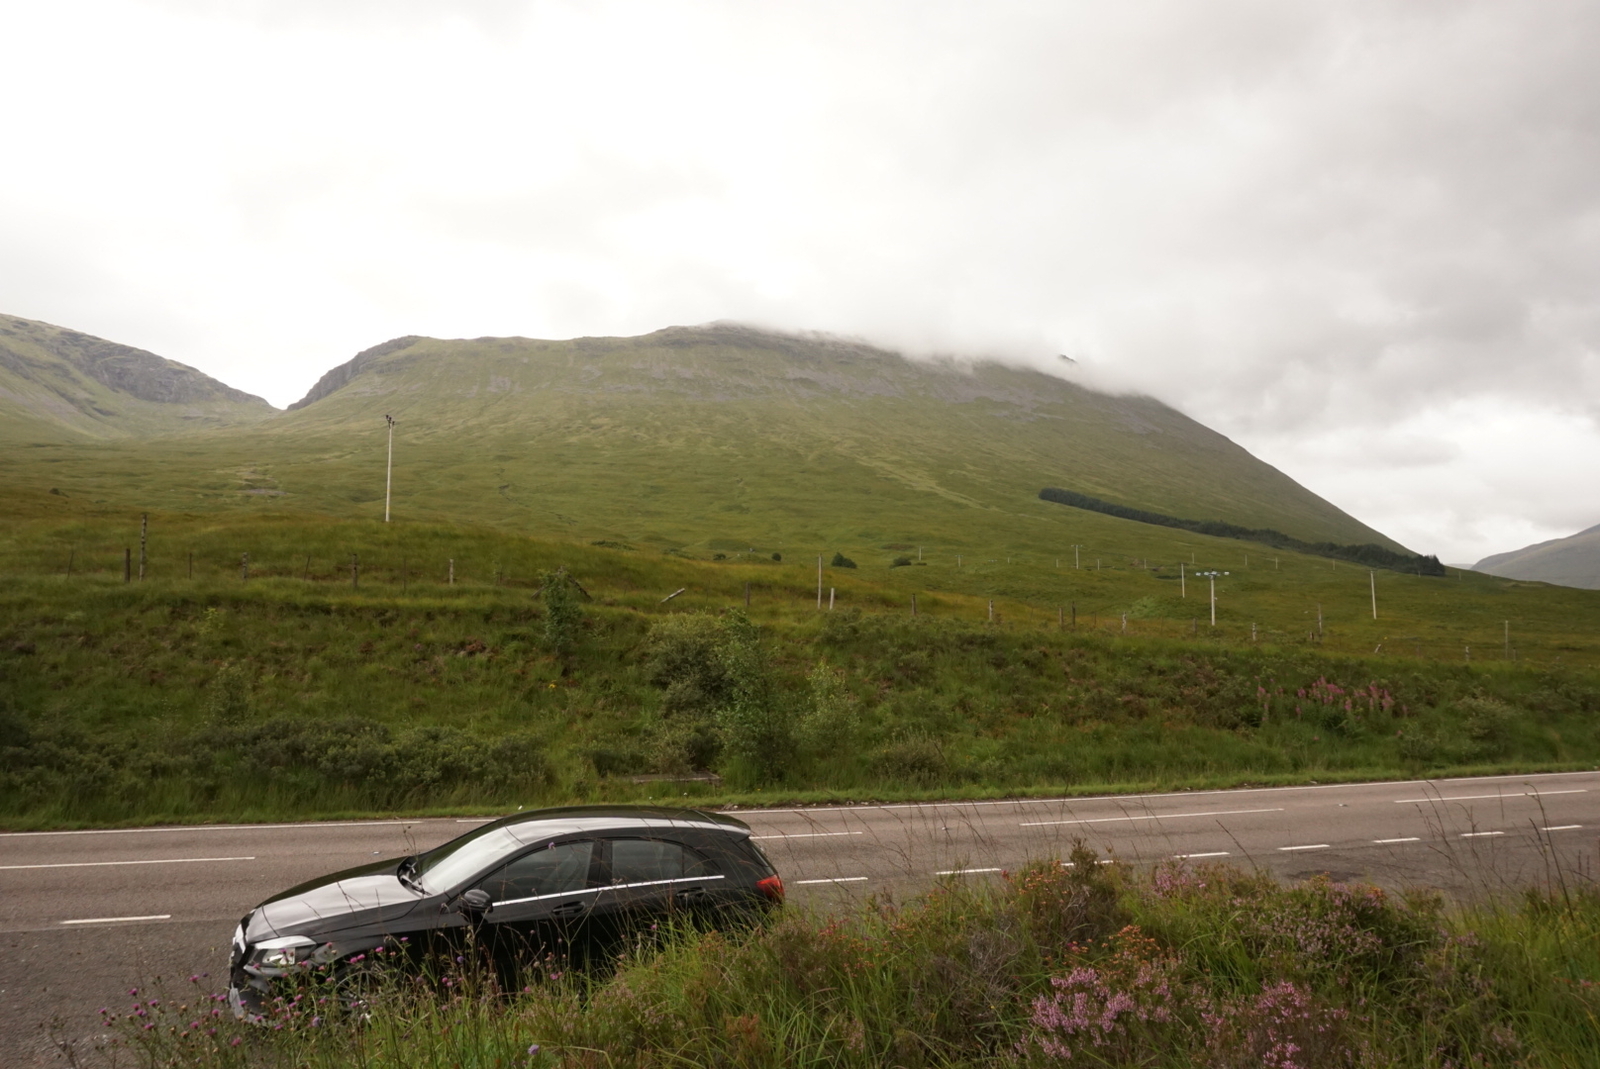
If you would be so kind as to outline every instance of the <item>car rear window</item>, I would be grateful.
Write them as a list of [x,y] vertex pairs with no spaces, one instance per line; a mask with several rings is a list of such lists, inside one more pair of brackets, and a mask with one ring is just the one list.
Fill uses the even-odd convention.
[[715,870],[705,858],[681,844],[661,840],[645,839],[616,839],[611,842],[610,874],[612,884],[642,883],[685,878],[715,874]]

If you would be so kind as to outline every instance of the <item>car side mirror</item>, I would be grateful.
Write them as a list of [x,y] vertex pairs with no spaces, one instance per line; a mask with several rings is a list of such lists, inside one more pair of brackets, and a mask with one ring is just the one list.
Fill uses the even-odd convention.
[[477,917],[486,914],[492,910],[492,897],[488,892],[480,888],[473,888],[464,892],[456,902],[456,911],[471,917]]

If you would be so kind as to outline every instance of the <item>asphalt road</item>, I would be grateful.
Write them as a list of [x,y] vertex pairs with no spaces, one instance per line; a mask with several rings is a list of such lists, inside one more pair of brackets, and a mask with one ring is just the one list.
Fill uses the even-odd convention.
[[[1476,897],[1544,882],[1558,871],[1579,882],[1595,879],[1600,825],[1600,771],[1570,774],[1026,801],[968,802],[739,811],[781,872],[793,902],[824,904],[872,893],[910,893],[937,878],[987,879],[1030,858],[1065,855],[1079,838],[1119,864],[1145,864],[1177,856],[1259,867],[1289,880],[1322,873],[1389,886],[1429,885],[1461,897]],[[182,988],[198,973],[206,984],[222,982],[230,932],[247,909],[276,891],[331,871],[434,846],[482,822],[475,820],[392,820],[0,834],[0,1066],[67,1064],[51,1037],[52,1028],[81,1051],[93,1045],[100,1007],[121,1008],[129,987],[147,985],[155,976]]]

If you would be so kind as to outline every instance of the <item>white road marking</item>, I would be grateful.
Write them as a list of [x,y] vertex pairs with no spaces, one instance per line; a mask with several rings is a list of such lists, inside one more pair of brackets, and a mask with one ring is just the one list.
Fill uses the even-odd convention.
[[186,858],[87,862],[58,863],[0,866],[0,871],[71,868],[78,867],[101,867],[185,863],[222,862],[251,861],[256,859],[253,855],[232,857]]
[[72,925],[151,921],[171,919],[170,913],[160,915],[151,915],[95,918],[64,920],[59,923],[63,925]]
[[938,871],[934,874],[940,876],[959,875],[967,875],[999,872],[1004,871],[998,867],[985,867],[983,868],[955,869]]
[[865,881],[869,878],[865,876],[856,876],[858,877],[824,878],[794,881],[795,886],[803,885],[834,883],[858,882]]
[[307,822],[272,824],[226,824],[179,826],[164,826],[100,829],[82,829],[51,831],[0,833],[0,838],[150,833],[306,829],[406,825],[416,825],[426,823],[424,819],[406,820],[345,821],[341,822]]
[[1328,844],[1308,844],[1304,845],[1295,845],[1279,847],[1278,850],[1287,852],[1313,850],[1330,848]]
[[1442,796],[1431,798],[1415,798],[1395,800],[1395,804],[1408,804],[1473,800],[1482,800],[1525,797],[1541,797],[1551,795],[1561,795],[1577,793],[1588,793],[1588,789],[1562,789],[1564,790],[1532,791],[1509,794],[1486,794],[1467,796]]
[[1500,836],[1506,833],[1502,831],[1482,831],[1478,832],[1474,832],[1460,833],[1460,837],[1464,838],[1477,837],[1487,837]]
[[1123,795],[1089,795],[1057,798],[952,801],[915,803],[842,805],[779,809],[763,809],[756,807],[741,811],[755,815],[913,809],[1004,806],[1028,806],[1093,802],[1128,802],[1153,799],[1193,798],[1211,795],[1239,795],[1251,793],[1322,791],[1389,785],[1484,782],[1512,779],[1525,783],[1530,779],[1596,775],[1594,770],[1559,773],[1473,777],[1455,777],[1438,780],[1387,781],[1362,781],[1277,787],[1238,788]]
[[1391,844],[1413,842],[1421,841],[1419,837],[1401,837],[1397,838],[1383,839],[1372,841],[1376,844]]
[[750,836],[750,838],[759,840],[813,837],[829,837],[859,835],[866,834],[861,831],[837,831],[835,832],[812,832],[778,833]]
[[1159,820],[1228,815],[1252,814],[1284,811],[1283,807],[1265,808],[1166,814],[1157,814],[1030,822],[1023,822],[1018,825],[1024,827],[1078,824],[1094,824],[1107,822]]
[[1173,855],[1177,859],[1193,859],[1219,857],[1229,856],[1229,852],[1223,851],[1218,852],[1208,852]]
[[1579,830],[1584,826],[1577,824],[1570,825],[1566,825],[1546,827],[1539,830],[1546,832],[1551,832],[1567,830]]

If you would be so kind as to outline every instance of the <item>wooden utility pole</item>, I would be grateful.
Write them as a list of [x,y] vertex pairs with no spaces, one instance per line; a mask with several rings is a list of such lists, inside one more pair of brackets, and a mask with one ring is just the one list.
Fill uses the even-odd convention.
[[138,572],[138,577],[141,582],[145,579],[146,574],[147,552],[148,513],[141,513],[140,540],[140,552]]
[[828,604],[828,611],[832,612],[834,608],[835,593],[835,589],[830,587],[829,589]]
[[447,585],[454,586],[454,561],[452,557],[448,562]]
[[1075,570],[1080,569],[1080,551],[1082,547],[1081,544],[1075,544],[1071,547],[1074,549],[1074,566]]
[[1378,619],[1378,612],[1376,596],[1375,576],[1375,572],[1369,570],[1369,580],[1371,588],[1371,597],[1372,617],[1374,620]]

